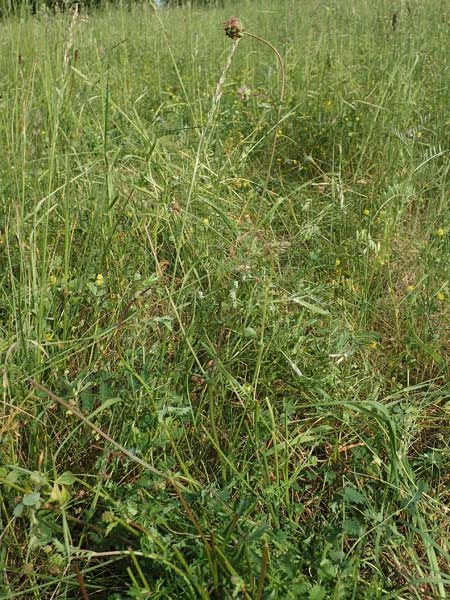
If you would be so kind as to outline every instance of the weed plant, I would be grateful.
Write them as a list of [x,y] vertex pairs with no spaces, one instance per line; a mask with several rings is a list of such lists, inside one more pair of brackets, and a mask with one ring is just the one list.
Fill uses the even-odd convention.
[[[424,2],[265,0],[227,4],[223,9],[175,8],[156,12],[144,3],[97,11],[25,14],[0,21],[0,354],[3,367],[0,435],[0,599],[106,599],[146,598],[288,600],[442,600],[450,596],[449,513],[449,281],[450,245],[448,4],[439,0]],[[278,48],[286,68],[285,98],[279,114],[279,71],[268,48],[245,36],[233,52],[220,24],[233,16]],[[277,138],[273,166],[265,191],[274,134]]]

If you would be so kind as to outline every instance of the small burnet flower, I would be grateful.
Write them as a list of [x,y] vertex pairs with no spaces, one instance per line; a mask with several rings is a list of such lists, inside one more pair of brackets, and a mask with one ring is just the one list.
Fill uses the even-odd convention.
[[445,235],[445,232],[443,228],[441,227],[439,228],[438,228],[436,232],[437,236],[442,237]]
[[234,40],[243,37],[244,32],[244,28],[241,22],[238,18],[232,18],[227,21],[223,23],[225,32],[227,36]]
[[98,287],[102,286],[104,282],[104,278],[102,274],[97,274],[95,282]]
[[101,516],[101,520],[105,523],[107,523],[109,524],[114,522],[115,520],[115,516],[113,512],[111,511],[104,511]]

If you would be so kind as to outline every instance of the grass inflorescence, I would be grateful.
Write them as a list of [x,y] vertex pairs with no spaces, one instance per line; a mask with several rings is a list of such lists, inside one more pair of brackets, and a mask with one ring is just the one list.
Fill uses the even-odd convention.
[[[449,325],[450,269],[448,27],[449,11],[445,2],[374,3],[279,0],[204,9],[189,7],[156,11],[145,3],[87,11],[25,13],[0,21],[0,199],[0,359],[3,366],[0,439],[0,599],[239,598],[257,600],[440,599],[450,596],[449,515]],[[265,44],[225,38],[222,23],[234,15],[278,52],[284,66],[282,104],[279,65]]]

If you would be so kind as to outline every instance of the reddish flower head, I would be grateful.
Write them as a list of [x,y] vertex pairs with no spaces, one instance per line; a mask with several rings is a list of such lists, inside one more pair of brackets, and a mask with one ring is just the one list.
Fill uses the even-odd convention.
[[243,37],[244,29],[241,22],[238,18],[232,18],[223,23],[226,35],[232,39],[237,39]]

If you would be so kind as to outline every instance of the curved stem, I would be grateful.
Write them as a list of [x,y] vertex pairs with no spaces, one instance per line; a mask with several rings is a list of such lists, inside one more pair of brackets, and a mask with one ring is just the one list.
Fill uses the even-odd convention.
[[262,194],[263,199],[268,190],[275,153],[278,134],[281,117],[281,107],[284,100],[285,88],[285,72],[283,60],[278,50],[269,42],[263,38],[255,34],[245,31],[244,30],[243,34],[251,37],[267,46],[275,55],[277,59],[280,71],[280,79],[279,102],[277,107],[276,122],[268,170]]

